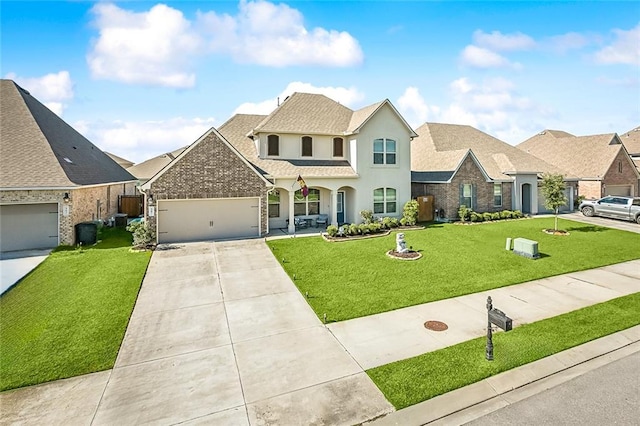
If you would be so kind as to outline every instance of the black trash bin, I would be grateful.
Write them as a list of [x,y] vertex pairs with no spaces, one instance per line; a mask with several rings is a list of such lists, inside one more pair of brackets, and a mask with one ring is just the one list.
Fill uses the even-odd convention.
[[127,214],[120,214],[120,213],[114,215],[115,222],[115,226],[117,227],[124,228],[127,226],[128,216]]
[[75,225],[76,239],[76,244],[89,245],[94,245],[97,241],[97,224],[94,222],[82,222]]

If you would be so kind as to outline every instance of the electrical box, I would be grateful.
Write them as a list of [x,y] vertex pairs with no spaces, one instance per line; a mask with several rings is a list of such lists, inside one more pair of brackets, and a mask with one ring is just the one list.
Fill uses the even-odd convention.
[[539,242],[523,238],[515,238],[513,243],[514,245],[513,252],[524,257],[532,259],[539,259],[538,244]]

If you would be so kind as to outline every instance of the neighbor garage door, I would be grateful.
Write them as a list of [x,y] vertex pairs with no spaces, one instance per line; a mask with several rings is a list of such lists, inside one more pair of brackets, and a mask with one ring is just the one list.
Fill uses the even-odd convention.
[[[546,208],[544,204],[545,200],[544,196],[540,187],[538,187],[538,214],[547,213],[553,213],[553,211]],[[569,203],[570,197],[571,187],[566,187],[564,194],[567,200],[567,204],[564,205],[559,208],[559,212],[567,212],[571,210]]]
[[58,245],[58,206],[55,202],[51,204],[0,205],[0,252],[23,250],[46,248],[51,248]]
[[631,196],[631,185],[607,185],[605,191],[605,195],[608,196]]
[[158,243],[196,241],[249,237],[259,236],[259,198],[231,198],[228,199],[174,200],[162,200],[158,202],[157,223]]

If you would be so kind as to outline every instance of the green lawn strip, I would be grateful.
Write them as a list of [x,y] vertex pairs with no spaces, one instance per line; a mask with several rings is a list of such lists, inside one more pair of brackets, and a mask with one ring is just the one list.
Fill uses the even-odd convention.
[[368,374],[389,401],[398,409],[404,408],[476,382],[497,374],[630,327],[640,324],[640,292],[606,302],[594,305],[541,321],[520,326],[506,333],[502,332],[494,334],[494,362],[485,360],[486,337],[478,338],[436,351],[381,366],[367,371]]
[[[416,261],[401,261],[388,258],[384,253],[395,247],[395,231],[388,236],[344,242],[327,242],[319,237],[293,238],[267,241],[278,261],[285,259],[283,267],[290,276],[296,275],[295,283],[302,293],[309,292],[309,303],[320,318],[326,313],[329,321],[339,321],[524,282],[570,272],[583,270],[640,258],[640,235],[561,219],[558,226],[570,232],[570,236],[555,236],[542,233],[543,228],[553,228],[553,218],[540,218],[465,226],[450,224],[430,224],[426,229],[405,231],[407,245],[422,252],[423,257]],[[541,259],[529,260],[504,249],[506,237],[523,237],[538,241]]]
[[131,234],[121,229],[105,229],[101,236],[102,241],[95,246],[80,250],[66,247],[55,250],[48,258],[18,284],[0,298],[0,391],[113,368],[151,253],[147,252],[131,252]]

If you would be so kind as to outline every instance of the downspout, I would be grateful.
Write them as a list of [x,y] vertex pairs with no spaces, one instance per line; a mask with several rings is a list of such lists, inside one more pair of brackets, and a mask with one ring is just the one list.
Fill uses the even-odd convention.
[[276,189],[275,180],[277,179],[273,178],[274,182],[275,183],[271,184],[271,188],[268,188],[267,191],[267,212],[266,231],[266,235],[268,235],[270,231],[269,224],[268,209],[269,195]]

